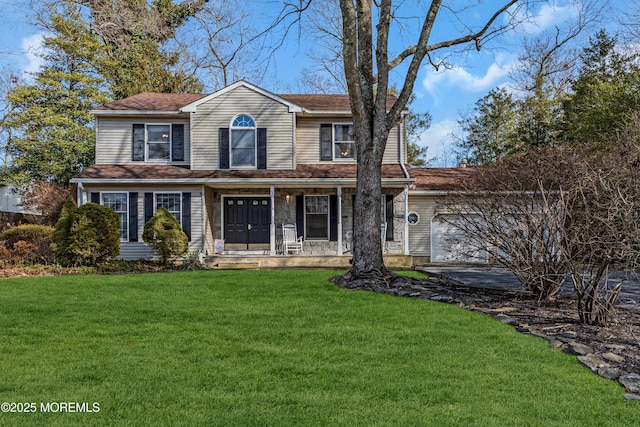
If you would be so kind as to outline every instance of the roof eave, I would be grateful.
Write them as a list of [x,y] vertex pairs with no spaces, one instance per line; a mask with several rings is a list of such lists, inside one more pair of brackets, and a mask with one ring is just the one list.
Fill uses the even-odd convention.
[[[95,184],[171,184],[175,185],[188,184],[205,184],[228,185],[236,184],[246,186],[263,187],[266,185],[276,185],[281,188],[287,187],[289,188],[300,187],[305,184],[311,184],[315,186],[322,186],[327,187],[339,185],[356,185],[356,178],[263,178],[259,179],[253,178],[165,178],[160,179],[156,178],[71,178],[70,183]],[[404,178],[383,178],[382,182],[388,186],[396,186],[400,188],[413,182]]]
[[183,111],[177,110],[164,111],[152,110],[90,110],[89,113],[98,116],[109,116],[132,115],[178,115],[183,114]]

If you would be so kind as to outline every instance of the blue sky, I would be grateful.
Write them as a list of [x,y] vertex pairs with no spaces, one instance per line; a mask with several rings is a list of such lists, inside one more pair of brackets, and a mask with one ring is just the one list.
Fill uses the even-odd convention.
[[[510,38],[491,49],[484,49],[479,52],[471,51],[451,58],[453,67],[437,71],[426,63],[422,68],[415,86],[416,100],[412,106],[417,112],[429,112],[433,116],[432,126],[421,138],[421,144],[428,146],[428,157],[437,157],[436,166],[453,166],[454,160],[450,153],[451,133],[455,131],[456,122],[461,112],[468,111],[476,101],[496,87],[510,84],[509,73],[517,63],[520,40],[525,34],[534,35],[551,28],[563,26],[576,16],[575,0],[555,0],[555,4],[542,6],[535,11],[535,20]],[[0,21],[0,66],[8,67],[15,73],[38,70],[39,60],[31,51],[38,46],[42,36],[37,29],[28,23],[29,0],[0,0],[0,6],[3,11]],[[282,81],[294,80],[305,65],[304,47],[292,41],[278,53],[271,79],[274,87],[269,87],[269,76],[260,84],[269,90],[279,91]],[[449,22],[445,22],[434,35],[444,37]],[[611,22],[601,22],[609,28],[616,25]],[[606,15],[613,16],[613,9]],[[612,2],[622,4],[622,0]]]

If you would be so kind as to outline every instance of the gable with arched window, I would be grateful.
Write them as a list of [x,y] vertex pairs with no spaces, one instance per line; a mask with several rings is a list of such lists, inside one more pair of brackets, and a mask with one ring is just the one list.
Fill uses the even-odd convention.
[[267,135],[266,128],[257,128],[254,118],[247,114],[240,114],[232,119],[229,128],[219,128],[219,149],[220,169],[240,169],[249,168],[266,169],[267,163]]

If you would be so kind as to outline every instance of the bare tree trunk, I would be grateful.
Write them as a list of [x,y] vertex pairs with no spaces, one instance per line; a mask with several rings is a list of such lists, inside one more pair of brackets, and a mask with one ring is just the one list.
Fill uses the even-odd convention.
[[[355,279],[375,279],[372,288],[383,286],[394,277],[385,266],[382,253],[380,205],[382,194],[381,173],[382,160],[389,132],[398,122],[412,93],[421,64],[429,52],[463,44],[474,44],[478,49],[484,36],[489,34],[493,36],[512,27],[512,22],[491,28],[497,19],[520,0],[504,0],[504,4],[487,17],[485,25],[474,31],[463,31],[460,37],[434,44],[429,43],[431,32],[442,5],[442,0],[433,0],[428,8],[415,44],[407,47],[394,59],[389,58],[389,39],[392,19],[399,10],[399,5],[394,9],[393,0],[382,0],[375,2],[368,0],[339,0],[342,17],[342,52],[345,76],[352,111],[357,160],[357,190],[354,217],[354,254],[352,268],[343,278],[348,282]],[[401,89],[393,105],[387,105],[390,71],[404,62],[408,63]]]

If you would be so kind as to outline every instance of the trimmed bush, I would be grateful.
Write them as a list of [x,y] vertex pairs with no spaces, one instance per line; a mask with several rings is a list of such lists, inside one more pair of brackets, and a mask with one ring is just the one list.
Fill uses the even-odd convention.
[[[49,263],[53,261],[53,255],[50,249],[51,240],[54,230],[52,227],[41,225],[34,225],[26,224],[13,227],[0,234],[0,242],[3,242],[7,249],[12,252],[19,249],[20,254],[13,254],[20,257],[26,263],[36,262]],[[25,252],[25,243],[31,250]],[[15,245],[21,246],[19,248]]]
[[171,259],[187,252],[188,248],[188,238],[175,218],[166,208],[159,208],[148,222],[144,225],[143,238],[144,242],[152,246],[157,252],[160,257],[160,261],[165,265]]
[[56,261],[61,265],[68,266],[73,263],[73,255],[70,249],[70,237],[72,220],[78,208],[76,202],[72,197],[68,197],[64,204],[51,239],[51,251],[52,251]]
[[120,220],[118,215],[108,207],[93,203],[88,203],[79,207],[71,217],[71,225],[68,245],[74,265],[93,265],[114,258],[119,254],[120,246]]

